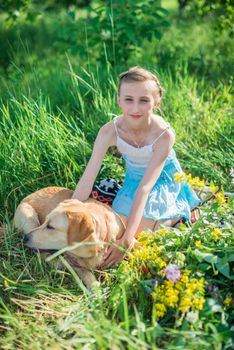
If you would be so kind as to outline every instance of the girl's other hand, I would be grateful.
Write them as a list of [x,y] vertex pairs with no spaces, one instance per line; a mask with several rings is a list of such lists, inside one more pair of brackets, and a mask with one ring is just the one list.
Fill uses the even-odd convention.
[[[104,256],[104,262],[98,267],[101,269],[109,268],[110,267],[114,264],[117,264],[121,262],[124,258],[126,256],[126,252],[121,251],[118,247],[113,246],[109,246]],[[131,241],[126,244],[126,240],[121,239],[116,241],[115,244],[119,246],[119,247],[123,247],[129,250],[130,250],[136,241],[136,240],[134,237]]]

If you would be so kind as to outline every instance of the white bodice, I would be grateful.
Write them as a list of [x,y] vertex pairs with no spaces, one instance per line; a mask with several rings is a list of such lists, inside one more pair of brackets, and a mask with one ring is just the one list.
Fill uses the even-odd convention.
[[116,122],[117,118],[119,117],[115,117],[113,121],[114,122],[114,126],[116,131],[117,143],[116,145],[119,151],[123,156],[124,160],[128,163],[133,166],[143,167],[147,167],[152,157],[154,151],[153,148],[154,143],[159,139],[170,126],[167,126],[163,131],[151,144],[143,146],[144,147],[136,147],[130,144],[124,140],[119,136],[117,127]]
[[149,163],[152,157],[153,153],[153,151],[152,144],[143,146],[139,148],[131,145],[125,141],[117,135],[117,147],[120,153],[122,154],[125,161],[129,163],[134,166],[146,167]]

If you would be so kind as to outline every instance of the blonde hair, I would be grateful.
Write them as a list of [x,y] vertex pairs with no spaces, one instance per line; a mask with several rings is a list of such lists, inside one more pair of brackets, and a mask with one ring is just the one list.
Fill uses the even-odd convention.
[[156,98],[159,94],[159,99],[158,103],[161,101],[164,90],[161,85],[156,75],[145,69],[141,67],[137,66],[135,66],[124,72],[119,75],[118,94],[119,95],[120,94],[120,90],[122,83],[129,82],[135,82],[150,81],[154,81],[156,86],[155,91],[155,96]]

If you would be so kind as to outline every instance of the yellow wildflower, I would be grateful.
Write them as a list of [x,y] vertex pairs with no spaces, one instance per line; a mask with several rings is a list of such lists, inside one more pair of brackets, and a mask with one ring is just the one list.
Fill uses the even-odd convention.
[[167,306],[168,305],[170,307],[175,308],[177,304],[179,299],[178,297],[179,291],[174,289],[170,289],[166,292],[164,300]]
[[[171,308],[175,310],[177,309],[183,313],[188,312],[191,308],[191,311],[202,310],[204,306],[205,301],[204,294],[204,286],[205,282],[204,278],[197,279],[195,278],[189,278],[191,271],[186,269],[182,275],[180,280],[176,282],[165,280],[160,286],[157,282],[155,285],[155,290],[152,294],[152,298],[157,304],[162,305],[162,303],[167,310],[167,307]],[[159,306],[154,310],[156,316],[160,317],[164,316],[165,309],[161,310]]]
[[158,232],[159,235],[161,236],[165,236],[167,234],[167,230],[165,229],[160,229]]
[[205,302],[205,298],[203,297],[202,297],[195,299],[193,302],[193,307],[197,310],[202,310],[204,306]]
[[189,280],[188,276],[184,275],[181,277],[181,282],[185,283],[185,284],[189,282]]
[[196,184],[199,179],[200,178],[194,177],[196,178],[191,178],[193,177],[189,174],[187,177],[187,181],[191,188],[195,188],[196,186]]
[[166,288],[173,288],[175,284],[175,282],[168,280],[166,280],[165,283]]
[[164,269],[159,271],[158,270],[158,275],[162,277],[166,274],[165,273]]
[[198,289],[198,284],[199,286],[198,282],[199,284],[198,280],[197,280],[194,278],[192,278],[189,282],[189,288],[191,288],[193,292],[194,291],[197,289]]
[[185,181],[186,181],[186,177],[185,173],[181,172],[182,173],[175,173],[174,176],[174,180],[179,183],[181,183]]
[[191,270],[187,269],[185,269],[183,275],[187,276],[191,274]]
[[222,204],[226,203],[225,194],[223,190],[222,192],[220,192],[216,194],[215,195],[215,202],[219,203],[217,204]]
[[189,311],[188,310],[192,305],[191,299],[186,296],[184,297],[182,297],[179,307],[179,310],[183,312]]
[[200,248],[202,245],[200,240],[196,240],[195,242],[195,246],[198,248]]
[[217,228],[215,228],[211,233],[212,238],[217,241],[218,240],[220,239],[220,236],[222,232],[221,229]]
[[210,189],[212,193],[216,193],[219,189],[219,187],[215,185],[214,184],[212,181],[209,187],[209,189]]
[[160,258],[157,258],[156,262],[158,263],[160,269],[164,268],[164,266],[165,268],[167,264]]
[[166,314],[167,310],[164,304],[160,303],[156,303],[154,307],[154,310],[156,317],[161,318]]
[[205,288],[204,287],[205,283],[206,283],[204,278],[203,277],[198,280],[194,280],[196,281],[196,288],[199,289]]
[[9,287],[9,284],[7,280],[4,280],[4,287],[7,287],[5,288]]
[[125,271],[129,271],[130,269],[130,264],[129,263],[125,261],[124,263],[123,270]]
[[[205,181],[200,179],[200,178],[196,176],[196,177],[193,178],[191,174],[184,174],[183,172],[184,178],[180,173],[179,176],[176,174],[175,174],[177,179],[178,177],[179,181],[177,182],[184,182],[180,180],[182,179],[188,182],[189,185],[193,188],[201,189],[202,188],[205,186]],[[175,181],[177,181],[176,178]],[[175,176],[174,177],[175,179]]]
[[185,174],[185,175],[187,182],[191,182],[192,180],[193,179],[191,174]]
[[232,297],[228,296],[229,297],[226,297],[224,301],[224,305],[227,307],[230,307],[233,303],[234,299],[233,301]]
[[205,181],[203,180],[198,179],[200,180],[196,183],[196,187],[199,189],[206,187],[205,186]]
[[175,283],[175,287],[178,291],[182,291],[184,288],[183,284],[181,283],[181,279],[180,281]]

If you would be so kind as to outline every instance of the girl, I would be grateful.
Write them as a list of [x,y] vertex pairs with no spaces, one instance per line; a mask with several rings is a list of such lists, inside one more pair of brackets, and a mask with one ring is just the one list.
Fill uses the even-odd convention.
[[[119,214],[126,226],[125,234],[115,243],[121,246],[130,247],[134,240],[134,236],[147,228],[156,230],[160,222],[170,227],[181,218],[190,218],[190,211],[201,201],[187,183],[180,184],[174,181],[174,174],[182,171],[173,149],[175,138],[174,132],[164,119],[154,113],[154,109],[159,107],[162,97],[163,90],[156,76],[147,70],[140,67],[134,67],[120,75],[118,90],[118,104],[123,113],[119,116],[115,117],[113,121],[107,123],[100,129],[94,144],[92,155],[85,170],[83,175],[77,185],[73,197],[82,201],[86,200],[89,196],[105,155],[110,146],[116,146],[122,154],[126,164],[126,173],[123,187],[118,192],[112,206],[113,210]],[[100,267],[105,268],[121,261],[124,255],[119,249],[111,246],[106,252],[105,261]]]

